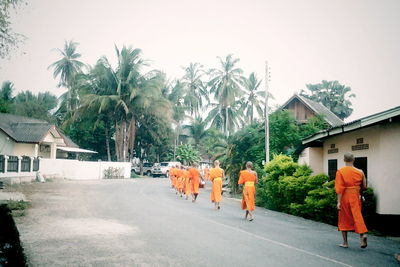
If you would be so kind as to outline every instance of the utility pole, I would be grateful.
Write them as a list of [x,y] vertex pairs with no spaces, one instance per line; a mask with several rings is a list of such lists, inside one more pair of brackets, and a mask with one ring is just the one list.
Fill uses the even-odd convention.
[[269,76],[268,61],[266,61],[265,64],[265,107],[264,111],[265,121],[265,164],[266,164],[270,161],[269,152],[269,117],[268,112],[269,114],[268,108],[269,88]]

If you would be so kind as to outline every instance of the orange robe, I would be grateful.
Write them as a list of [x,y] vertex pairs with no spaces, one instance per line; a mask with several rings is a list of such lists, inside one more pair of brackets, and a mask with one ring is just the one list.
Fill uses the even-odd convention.
[[210,180],[212,181],[211,200],[213,202],[220,202],[222,198],[222,184],[223,170],[220,168],[211,168],[210,171]]
[[198,194],[199,192],[200,177],[200,173],[198,169],[196,168],[190,168],[189,170],[191,181],[191,192],[194,194]]
[[252,211],[255,209],[255,189],[256,175],[248,170],[244,170],[240,172],[240,173],[238,184],[244,184],[242,195],[242,200],[241,205],[243,210],[247,210]]
[[354,231],[360,234],[365,233],[368,231],[365,224],[361,211],[360,186],[363,181],[363,174],[357,169],[353,167],[347,166],[338,170],[336,174],[335,183],[335,187],[336,193],[342,195],[341,200],[341,209],[339,210],[338,231]]
[[207,166],[204,170],[204,179],[206,180],[210,180],[210,171],[208,167]]
[[176,170],[175,172],[176,169],[174,168],[170,168],[169,173],[169,175],[171,182],[172,187],[175,187],[175,174]]
[[176,174],[177,178],[176,182],[177,184],[177,188],[179,192],[183,192],[184,184],[184,170],[180,169],[177,169]]
[[187,197],[191,192],[190,175],[190,174],[188,170],[184,170],[184,192]]

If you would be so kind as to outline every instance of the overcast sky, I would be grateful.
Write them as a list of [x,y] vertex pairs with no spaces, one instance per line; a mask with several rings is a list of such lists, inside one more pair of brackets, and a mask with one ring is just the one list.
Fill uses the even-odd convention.
[[60,57],[53,48],[62,48],[65,40],[73,40],[79,43],[78,50],[82,55],[82,61],[93,65],[99,57],[104,55],[115,61],[114,43],[118,46],[127,45],[142,49],[145,58],[152,60],[152,67],[165,71],[170,79],[181,77],[183,73],[182,67],[192,62],[200,62],[206,68],[217,67],[217,56],[223,57],[231,53],[240,58],[240,66],[247,76],[250,72],[256,72],[259,78],[264,78],[264,66],[267,59],[271,68],[270,90],[277,100],[272,104],[282,104],[295,92],[299,92],[308,83],[317,83],[323,80],[334,80],[351,87],[356,96],[353,102],[354,113],[348,120],[356,119],[400,105],[400,0],[274,0],[203,0],[199,1],[181,0],[119,0],[109,1],[87,0],[27,0],[28,5],[19,10],[13,18],[13,29],[26,36],[27,40],[9,59],[0,61],[0,82],[7,80],[13,81],[17,90],[48,91],[60,96],[64,90],[56,87],[58,81],[53,79],[52,70],[47,70],[48,66]]

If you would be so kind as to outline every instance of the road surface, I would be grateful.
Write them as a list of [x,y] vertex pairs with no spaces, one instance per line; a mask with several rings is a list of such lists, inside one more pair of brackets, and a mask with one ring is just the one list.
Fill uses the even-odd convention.
[[25,216],[16,220],[26,254],[30,266],[230,266],[399,266],[394,259],[393,254],[400,251],[400,242],[380,237],[369,236],[369,247],[363,250],[359,248],[358,236],[354,233],[349,236],[350,248],[346,249],[337,246],[341,241],[340,233],[332,226],[260,208],[256,209],[254,222],[244,221],[239,200],[224,198],[219,211],[215,211],[209,200],[209,189],[202,190],[197,203],[177,197],[169,186],[169,179],[142,178],[138,179],[87,181],[62,181],[30,185],[30,192],[27,197],[32,200],[32,206]]

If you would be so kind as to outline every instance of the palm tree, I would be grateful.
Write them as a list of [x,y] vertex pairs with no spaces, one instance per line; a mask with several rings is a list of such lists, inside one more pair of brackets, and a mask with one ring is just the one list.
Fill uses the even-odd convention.
[[176,80],[172,88],[170,93],[167,97],[171,104],[172,104],[173,114],[173,121],[175,125],[175,130],[174,153],[174,161],[176,156],[175,151],[176,147],[179,143],[179,140],[181,136],[181,131],[182,131],[181,127],[182,123],[185,119],[187,117],[186,112],[187,108],[184,104],[184,92],[185,90],[184,85],[180,80]]
[[115,48],[118,59],[118,65],[114,70],[105,56],[99,60],[91,74],[88,85],[91,92],[85,96],[82,105],[82,109],[89,111],[94,108],[96,109],[98,114],[102,114],[101,118],[109,120],[115,125],[115,148],[118,161],[125,161],[133,154],[137,127],[140,126],[140,121],[144,116],[149,115],[156,116],[164,120],[170,120],[171,114],[171,109],[170,102],[162,97],[161,89],[165,86],[165,75],[160,72],[154,71],[142,75],[140,71],[147,64],[141,57],[141,50],[125,46],[120,50]]
[[196,148],[198,148],[202,139],[207,136],[207,132],[206,125],[207,127],[207,122],[205,121],[200,117],[196,117],[190,125],[186,125],[182,127],[186,129],[190,132],[189,133],[191,138],[193,138],[194,142]]
[[78,106],[78,96],[76,84],[76,75],[82,72],[82,68],[86,65],[77,59],[81,57],[81,54],[77,53],[76,50],[78,43],[71,41],[65,41],[63,50],[57,49],[60,54],[63,57],[49,66],[47,69],[54,68],[53,74],[54,78],[60,76],[60,81],[57,87],[66,87],[68,90],[68,109],[74,111]]
[[258,80],[254,72],[249,75],[249,77],[244,80],[244,88],[246,92],[241,102],[241,107],[247,119],[252,123],[253,123],[255,113],[257,113],[259,117],[263,117],[264,110],[264,106],[265,102],[261,98],[265,98],[265,91],[258,90],[262,80]]
[[209,101],[208,94],[206,87],[202,79],[205,73],[201,64],[197,63],[190,63],[189,67],[185,68],[185,74],[182,79],[182,82],[185,88],[184,103],[191,115],[193,115],[193,113],[196,118],[199,114],[199,112],[203,107],[203,100]]
[[218,121],[218,123],[214,123],[216,126],[221,127],[225,135],[229,135],[230,132],[234,131],[235,127],[240,126],[238,125],[239,117],[230,118],[229,116],[238,116],[240,115],[237,109],[237,100],[242,96],[243,92],[241,86],[243,82],[242,69],[236,67],[235,65],[239,62],[238,58],[233,58],[233,55],[229,55],[223,60],[219,58],[221,66],[220,69],[214,69],[210,70],[211,79],[208,84],[210,87],[210,93],[214,94],[215,99],[218,101],[218,104],[214,105],[214,109],[209,115],[207,119],[208,120]]

